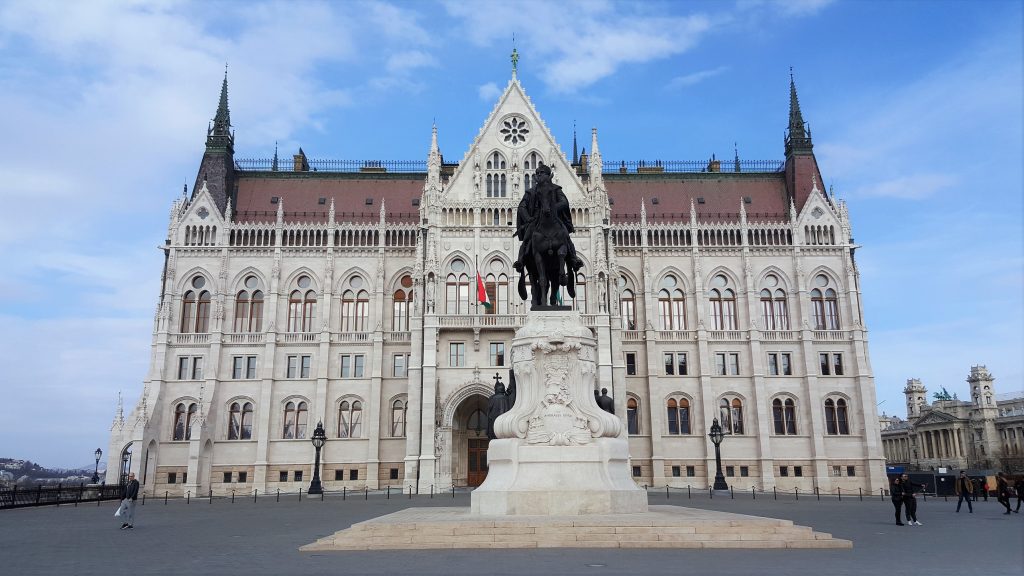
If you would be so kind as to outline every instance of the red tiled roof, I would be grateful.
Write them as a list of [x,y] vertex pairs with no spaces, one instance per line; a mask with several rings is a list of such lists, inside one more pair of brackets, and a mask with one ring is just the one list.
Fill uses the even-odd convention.
[[[420,199],[425,176],[412,174],[401,177],[374,178],[357,175],[308,175],[296,176],[291,173],[271,176],[239,173],[234,213],[236,222],[266,222],[275,220],[278,206],[270,201],[277,196],[284,204],[285,220],[292,222],[325,222],[332,198],[335,203],[336,221],[377,221],[381,203],[384,200],[388,222],[418,222],[419,208],[413,205],[413,199]],[[372,199],[372,204],[366,204],[367,199]]]
[[[702,174],[698,176],[636,176],[622,177],[605,175],[605,181],[612,204],[613,219],[617,221],[639,221],[641,201],[646,204],[648,221],[688,221],[692,199],[700,221],[738,221],[741,203],[746,196],[752,201],[744,206],[750,221],[788,220],[785,178],[783,174],[720,175]],[[698,201],[703,197],[703,204]]]

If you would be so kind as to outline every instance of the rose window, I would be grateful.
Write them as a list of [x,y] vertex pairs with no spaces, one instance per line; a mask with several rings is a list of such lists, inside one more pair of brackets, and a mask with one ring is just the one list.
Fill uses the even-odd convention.
[[500,131],[506,144],[512,146],[518,146],[525,143],[529,134],[529,128],[527,122],[523,118],[516,116],[511,116],[503,121]]

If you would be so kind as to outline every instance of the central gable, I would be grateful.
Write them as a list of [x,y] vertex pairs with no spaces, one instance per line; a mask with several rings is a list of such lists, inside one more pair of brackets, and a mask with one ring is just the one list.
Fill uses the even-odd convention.
[[524,91],[517,78],[513,77],[463,158],[443,194],[443,202],[454,204],[477,202],[491,202],[500,206],[517,204],[526,189],[533,185],[533,173],[541,161],[552,168],[554,181],[562,187],[572,205],[581,205],[589,200],[586,189]]

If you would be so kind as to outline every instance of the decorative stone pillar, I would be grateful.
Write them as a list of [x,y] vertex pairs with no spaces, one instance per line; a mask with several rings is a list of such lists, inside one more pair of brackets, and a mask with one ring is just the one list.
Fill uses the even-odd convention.
[[516,380],[516,401],[512,409],[497,419],[494,428],[497,439],[491,441],[488,448],[489,469],[486,481],[471,494],[472,513],[479,515],[573,515],[647,512],[647,496],[631,478],[628,465],[628,440],[620,435],[622,424],[618,418],[599,409],[593,394],[596,368],[596,340],[591,330],[584,325],[578,311],[530,311],[524,326],[516,332],[512,348],[512,359]]

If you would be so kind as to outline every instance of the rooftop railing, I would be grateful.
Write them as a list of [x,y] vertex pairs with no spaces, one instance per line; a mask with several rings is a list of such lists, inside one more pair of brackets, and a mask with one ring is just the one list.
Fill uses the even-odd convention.
[[[235,160],[235,170],[246,172],[316,172],[339,173],[427,173],[427,160],[356,160],[306,159],[305,163],[297,163],[288,158],[275,160],[271,158],[240,158]],[[603,174],[710,173],[774,173],[782,171],[785,165],[783,160],[697,161],[679,160],[609,160],[602,163]],[[442,168],[450,172],[459,164],[445,163]]]

